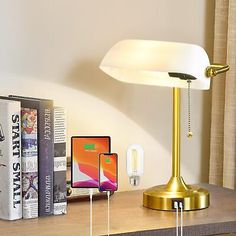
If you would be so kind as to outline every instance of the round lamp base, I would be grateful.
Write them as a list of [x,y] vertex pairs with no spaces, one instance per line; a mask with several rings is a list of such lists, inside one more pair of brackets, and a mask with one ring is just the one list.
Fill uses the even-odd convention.
[[186,185],[186,188],[178,191],[174,191],[174,190],[169,188],[168,184],[166,185],[162,185],[153,187],[144,191],[143,196],[143,206],[149,208],[159,210],[171,211],[175,210],[174,206],[174,202],[182,202],[183,206],[183,210],[187,211],[194,210],[203,209],[209,207],[210,202],[208,190],[202,188],[196,185]]

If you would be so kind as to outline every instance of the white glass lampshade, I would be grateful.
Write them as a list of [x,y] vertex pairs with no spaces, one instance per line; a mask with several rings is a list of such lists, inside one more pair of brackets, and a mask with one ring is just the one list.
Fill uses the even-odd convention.
[[[204,49],[197,45],[181,43],[143,40],[123,40],[114,45],[105,56],[100,65],[100,69],[112,77],[120,81],[130,83],[152,85],[171,87],[187,88],[188,84],[186,81],[187,77],[192,79],[191,88],[205,90],[210,88],[210,79],[206,75],[206,69],[210,64],[208,57]],[[182,79],[178,78],[182,76]]]

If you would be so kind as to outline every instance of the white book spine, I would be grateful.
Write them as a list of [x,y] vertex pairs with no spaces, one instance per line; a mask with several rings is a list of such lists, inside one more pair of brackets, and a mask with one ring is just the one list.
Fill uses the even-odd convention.
[[66,113],[64,108],[60,107],[55,107],[54,110],[54,215],[66,214],[67,210],[67,197],[66,176],[67,165],[66,152]]
[[7,220],[14,220],[22,218],[22,199],[21,176],[21,123],[20,106],[20,102],[4,100],[0,100],[0,218]]

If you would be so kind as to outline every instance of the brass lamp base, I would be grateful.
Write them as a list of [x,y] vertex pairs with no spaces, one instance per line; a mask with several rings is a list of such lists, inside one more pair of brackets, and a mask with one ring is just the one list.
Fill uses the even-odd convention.
[[[172,147],[172,176],[167,184],[154,187],[147,190],[143,193],[143,205],[148,208],[159,210],[171,211],[175,210],[174,206],[174,202],[181,202],[183,206],[183,210],[187,211],[194,210],[203,209],[209,207],[210,202],[209,198],[209,194],[208,190],[202,188],[196,185],[186,185],[182,178],[180,174],[180,88],[173,88],[173,124]],[[180,204],[177,205],[180,206]]]
[[196,185],[186,185],[181,177],[171,177],[171,178],[167,185],[162,185],[156,186],[146,190],[143,194],[143,205],[148,208],[159,210],[174,211],[174,201],[183,202],[183,210],[187,211],[194,210],[203,209],[209,207],[210,202],[208,190],[202,188]]

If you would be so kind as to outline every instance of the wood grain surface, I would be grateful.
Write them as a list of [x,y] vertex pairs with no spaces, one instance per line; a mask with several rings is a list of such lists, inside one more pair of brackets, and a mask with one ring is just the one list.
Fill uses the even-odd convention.
[[[110,202],[111,226],[110,233],[120,235],[138,235],[142,236],[161,235],[167,236],[171,235],[175,235],[175,212],[169,212],[150,210],[146,208],[142,207],[142,191],[132,191],[130,192],[120,192],[111,197]],[[60,216],[53,216],[28,220],[20,220],[11,222],[5,221],[0,221],[0,236],[24,236],[28,235],[37,236],[63,236],[67,235],[74,236],[85,236],[89,235],[89,202],[77,202],[75,203],[70,203],[68,207],[68,214]],[[184,236],[191,235],[191,236],[223,234],[227,233],[236,232],[236,192],[232,190],[205,184],[200,185],[209,189],[211,194],[211,205],[208,209],[188,212],[184,212]],[[93,208],[93,235],[107,235],[107,200],[94,201]]]

